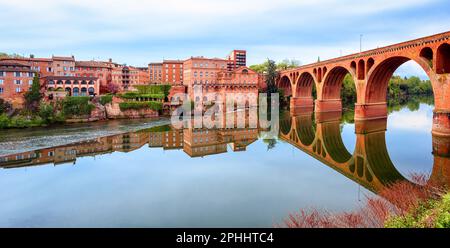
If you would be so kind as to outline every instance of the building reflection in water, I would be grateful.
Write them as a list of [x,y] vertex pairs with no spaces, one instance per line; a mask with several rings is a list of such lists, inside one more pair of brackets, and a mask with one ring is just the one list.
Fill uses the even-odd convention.
[[[373,192],[377,192],[386,186],[398,180],[406,180],[393,164],[388,153],[385,140],[387,123],[387,119],[355,122],[356,146],[354,151],[348,151],[343,142],[341,134],[341,113],[315,113],[311,111],[306,111],[294,116],[289,113],[284,113],[280,118],[280,130],[278,138],[290,144],[303,152],[308,154],[328,166]],[[59,165],[68,163],[75,164],[77,157],[93,156],[115,152],[131,152],[147,145],[151,148],[161,148],[165,150],[182,150],[191,157],[200,157],[223,153],[227,153],[229,146],[233,152],[241,152],[258,139],[262,130],[258,128],[211,129],[203,128],[195,128],[175,129],[170,126],[166,125],[133,132],[99,138],[88,141],[15,154],[0,157],[0,168],[13,168],[49,164]],[[442,178],[450,183],[450,138],[432,136],[434,163],[430,179]]]

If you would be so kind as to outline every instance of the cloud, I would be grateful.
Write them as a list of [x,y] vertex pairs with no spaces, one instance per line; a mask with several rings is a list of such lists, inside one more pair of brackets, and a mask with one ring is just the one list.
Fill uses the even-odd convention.
[[[223,51],[228,51],[236,47],[247,49],[256,53],[249,53],[249,62],[254,63],[261,62],[260,58],[273,57],[282,58],[294,56],[305,63],[315,61],[319,55],[323,59],[339,56],[341,49],[343,54],[354,52],[359,48],[358,40],[360,33],[364,33],[364,50],[430,34],[448,29],[450,21],[449,15],[423,12],[424,7],[436,8],[443,1],[435,0],[400,0],[396,1],[380,0],[375,1],[335,0],[310,1],[288,0],[279,1],[265,0],[191,0],[179,1],[175,0],[155,1],[80,0],[74,1],[42,0],[38,2],[30,0],[13,1],[0,0],[0,29],[2,36],[0,48],[6,52],[45,54],[62,53],[93,54],[89,57],[96,57],[107,53],[106,48],[112,54],[121,52],[121,56],[118,60],[126,61],[131,64],[161,59],[161,53],[173,57],[170,51],[179,51],[183,54],[199,55],[202,47],[206,51],[217,50],[213,57],[224,56]],[[139,52],[151,57],[141,59],[137,56]],[[288,51],[297,51],[294,55]],[[411,14],[405,16],[405,11]],[[421,14],[419,19],[417,13]]]
[[415,112],[407,111],[402,111],[393,113],[389,116],[388,125],[388,129],[411,130],[421,132],[430,132],[432,128],[432,116],[428,115],[427,111],[422,111],[420,110]]

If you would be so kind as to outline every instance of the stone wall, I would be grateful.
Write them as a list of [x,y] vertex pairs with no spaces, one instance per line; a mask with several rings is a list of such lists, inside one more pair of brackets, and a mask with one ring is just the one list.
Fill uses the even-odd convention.
[[130,110],[122,111],[119,106],[120,103],[123,102],[123,99],[114,96],[112,102],[105,105],[106,118],[111,119],[118,119],[131,118],[129,119],[143,118],[158,117],[159,115],[158,111],[153,110],[149,109],[134,110]]

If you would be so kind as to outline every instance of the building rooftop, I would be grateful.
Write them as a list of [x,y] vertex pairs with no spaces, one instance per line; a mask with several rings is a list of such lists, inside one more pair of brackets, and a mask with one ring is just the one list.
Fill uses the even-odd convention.
[[108,64],[106,64],[110,62],[94,61],[75,61],[75,66],[80,67],[96,67],[109,68]]
[[52,56],[53,61],[54,60],[67,61],[75,61],[75,60],[74,56],[69,57],[59,56]]

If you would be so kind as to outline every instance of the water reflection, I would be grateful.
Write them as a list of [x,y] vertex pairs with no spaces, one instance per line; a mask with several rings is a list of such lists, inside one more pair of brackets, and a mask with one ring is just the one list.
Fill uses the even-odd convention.
[[[348,150],[344,144],[341,133],[344,121],[353,123],[353,120],[341,112],[317,113],[309,111],[294,116],[288,112],[283,112],[280,119],[280,126],[279,139],[288,143],[305,153],[311,156],[368,189],[375,192],[385,186],[398,180],[406,180],[393,163],[388,152],[386,141],[387,119],[381,119],[365,121],[358,121],[354,124],[356,140],[355,150]],[[203,157],[227,152],[227,147],[230,146],[232,152],[241,152],[258,139],[261,130],[257,128],[226,129],[189,128],[175,129],[168,125],[164,125],[137,131],[103,137],[75,143],[4,156],[0,157],[0,167],[9,168],[50,164],[58,165],[68,163],[75,164],[78,158],[117,152],[129,153],[146,145],[151,148],[161,148],[165,150],[181,150],[191,157]],[[435,163],[431,177],[440,175],[444,172],[447,161],[449,143],[447,139],[433,136],[433,151]],[[413,110],[419,110],[419,105],[415,103],[407,103],[408,109]]]
[[[409,107],[394,109],[388,119],[360,122],[354,122],[349,114],[334,113],[320,114],[304,112],[294,116],[285,111],[280,118],[280,132],[277,140],[263,140],[260,128],[225,129],[201,129],[189,128],[178,130],[166,125],[47,148],[7,155],[0,157],[0,168],[13,169],[0,172],[0,186],[8,191],[0,190],[0,197],[4,203],[0,210],[0,226],[42,225],[47,226],[119,226],[270,226],[291,211],[301,208],[319,204],[329,210],[346,210],[355,205],[352,188],[354,182],[375,193],[393,181],[407,179],[408,169],[418,170],[429,165],[431,177],[445,177],[449,182],[450,140],[432,136],[430,130],[418,133],[417,129],[400,129],[404,116],[425,114],[431,124],[431,107],[421,102],[412,112]],[[38,218],[49,218],[49,213],[42,213],[42,208],[52,200],[58,202],[52,214],[59,213],[65,221],[57,220],[50,224]],[[75,164],[80,170],[59,170],[46,166],[27,171],[15,168],[50,164]],[[71,205],[87,209],[75,217],[70,217]],[[135,203],[130,206],[119,206],[127,211],[117,214],[119,202]],[[429,157],[413,162],[401,159],[415,160],[430,150]],[[52,195],[61,196],[61,190],[70,193],[61,200]],[[101,218],[91,212],[99,214],[95,209],[102,209],[105,215]],[[36,191],[45,196],[46,201],[36,196]],[[85,218],[93,218],[95,223],[81,221]],[[415,168],[410,166],[414,162],[419,163],[421,167]],[[19,219],[6,221],[6,216],[12,216]],[[83,189],[83,194],[70,194]],[[111,219],[111,213],[117,213],[116,217]],[[51,170],[59,172],[50,176]],[[346,176],[340,177],[330,171]],[[415,123],[403,123],[407,126]]]

